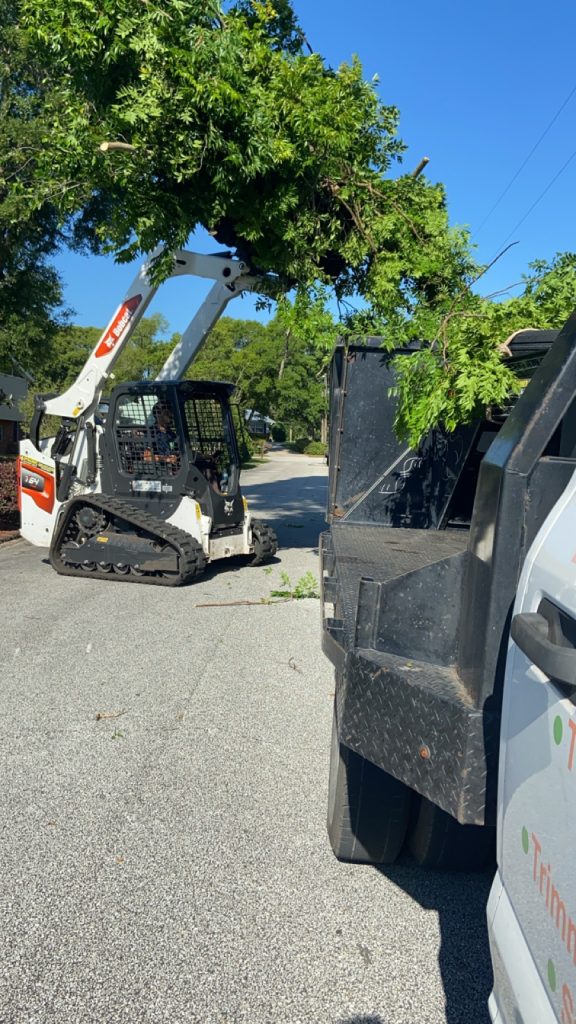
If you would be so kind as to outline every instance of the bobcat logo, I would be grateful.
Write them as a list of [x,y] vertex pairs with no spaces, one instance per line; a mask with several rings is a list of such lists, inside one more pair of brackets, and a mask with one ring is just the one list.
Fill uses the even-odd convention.
[[225,500],[224,503],[224,511],[225,515],[231,515],[233,512],[233,504],[234,504],[233,500]]

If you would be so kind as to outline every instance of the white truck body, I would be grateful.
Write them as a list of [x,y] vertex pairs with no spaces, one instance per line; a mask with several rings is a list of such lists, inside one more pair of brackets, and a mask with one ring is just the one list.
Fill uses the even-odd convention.
[[576,875],[572,861],[573,844],[576,845],[576,823],[571,816],[576,782],[576,581],[576,473],[540,529],[526,559],[518,589],[512,620],[512,633],[507,658],[501,732],[497,840],[498,869],[488,904],[488,922],[495,984],[488,1004],[493,1024],[574,1024],[576,1020]]

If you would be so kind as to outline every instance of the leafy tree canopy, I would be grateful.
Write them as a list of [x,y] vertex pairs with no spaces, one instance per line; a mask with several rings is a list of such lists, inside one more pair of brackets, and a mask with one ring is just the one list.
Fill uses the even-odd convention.
[[[168,251],[185,245],[191,232],[200,224],[268,279],[262,289],[280,296],[295,287],[300,295],[330,285],[341,305],[343,324],[350,333],[384,333],[391,348],[407,337],[429,339],[418,354],[398,360],[399,432],[415,443],[429,427],[442,421],[449,428],[472,415],[479,404],[498,403],[515,385],[498,348],[504,324],[530,316],[548,317],[551,307],[544,298],[549,274],[571,275],[568,266],[534,267],[534,280],[514,307],[481,300],[469,287],[478,275],[466,232],[449,228],[443,189],[401,171],[404,147],[397,133],[398,110],[381,102],[356,59],[332,69],[309,47],[288,0],[0,0],[7,16],[0,31],[3,53],[10,49],[3,81],[10,128],[1,136],[0,223],[27,240],[34,237],[35,224],[51,246],[61,228],[71,232],[74,243],[128,261],[161,245]],[[280,365],[287,338],[281,303],[277,323]],[[167,272],[167,256],[156,263],[158,278]],[[359,312],[348,304],[358,295],[363,300]]]
[[37,370],[55,333],[65,320],[60,279],[48,261],[61,242],[57,211],[48,200],[22,208],[17,198],[24,181],[21,177],[34,162],[34,156],[42,147],[46,129],[43,111],[43,69],[28,51],[24,34],[18,30],[15,3],[2,1],[0,5],[0,371],[17,372],[12,359],[29,371]]
[[409,313],[422,296],[433,302],[450,292],[470,264],[464,236],[448,231],[443,190],[409,176],[389,177],[404,148],[397,134],[398,110],[380,103],[373,83],[366,83],[358,60],[332,70],[319,55],[303,51],[303,36],[288,0],[245,0],[224,4],[216,0],[122,0],[21,0],[22,22],[37,60],[45,67],[50,85],[43,97],[45,134],[18,183],[14,199],[25,211],[55,201],[62,217],[73,219],[76,240],[129,260],[164,243],[170,249],[184,246],[192,230],[201,224],[281,287],[309,287],[320,281],[332,283],[341,297],[360,291],[385,315]]

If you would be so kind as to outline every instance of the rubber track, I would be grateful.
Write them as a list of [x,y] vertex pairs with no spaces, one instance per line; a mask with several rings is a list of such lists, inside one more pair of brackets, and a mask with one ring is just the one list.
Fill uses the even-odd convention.
[[[163,520],[140,510],[119,499],[104,495],[80,495],[71,500],[65,508],[62,520],[53,539],[50,550],[50,562],[58,574],[111,581],[173,587],[187,583],[203,572],[206,562],[204,553],[198,542],[184,531],[167,523]],[[72,567],[59,556],[58,550],[66,540],[67,528],[76,507],[90,505],[126,522],[168,544],[177,551],[180,571],[169,576],[157,575],[151,572],[144,572],[138,575],[131,573],[123,575],[113,572],[104,572],[97,569],[90,571]]]
[[261,521],[254,519],[252,522],[252,531],[258,536],[262,546],[262,550],[260,555],[255,555],[249,564],[256,566],[264,563],[276,554],[278,547],[277,537],[273,529]]

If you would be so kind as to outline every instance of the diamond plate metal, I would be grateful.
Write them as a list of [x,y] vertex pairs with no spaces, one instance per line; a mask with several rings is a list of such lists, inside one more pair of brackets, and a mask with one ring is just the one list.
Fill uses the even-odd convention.
[[348,655],[344,671],[336,674],[337,715],[340,741],[429,799],[463,823],[476,824],[494,823],[494,808],[492,798],[487,802],[487,775],[498,733],[498,719],[474,706],[460,682],[456,670],[373,651],[354,651]]
[[321,541],[323,570],[330,576],[325,584],[325,599],[334,603],[335,616],[324,620],[323,648],[337,668],[336,700],[339,737],[342,743],[414,789],[465,824],[493,824],[495,816],[495,787],[500,713],[495,700],[481,708],[475,704],[459,675],[455,663],[462,567],[467,556],[468,532],[404,530],[343,523],[334,525]]

